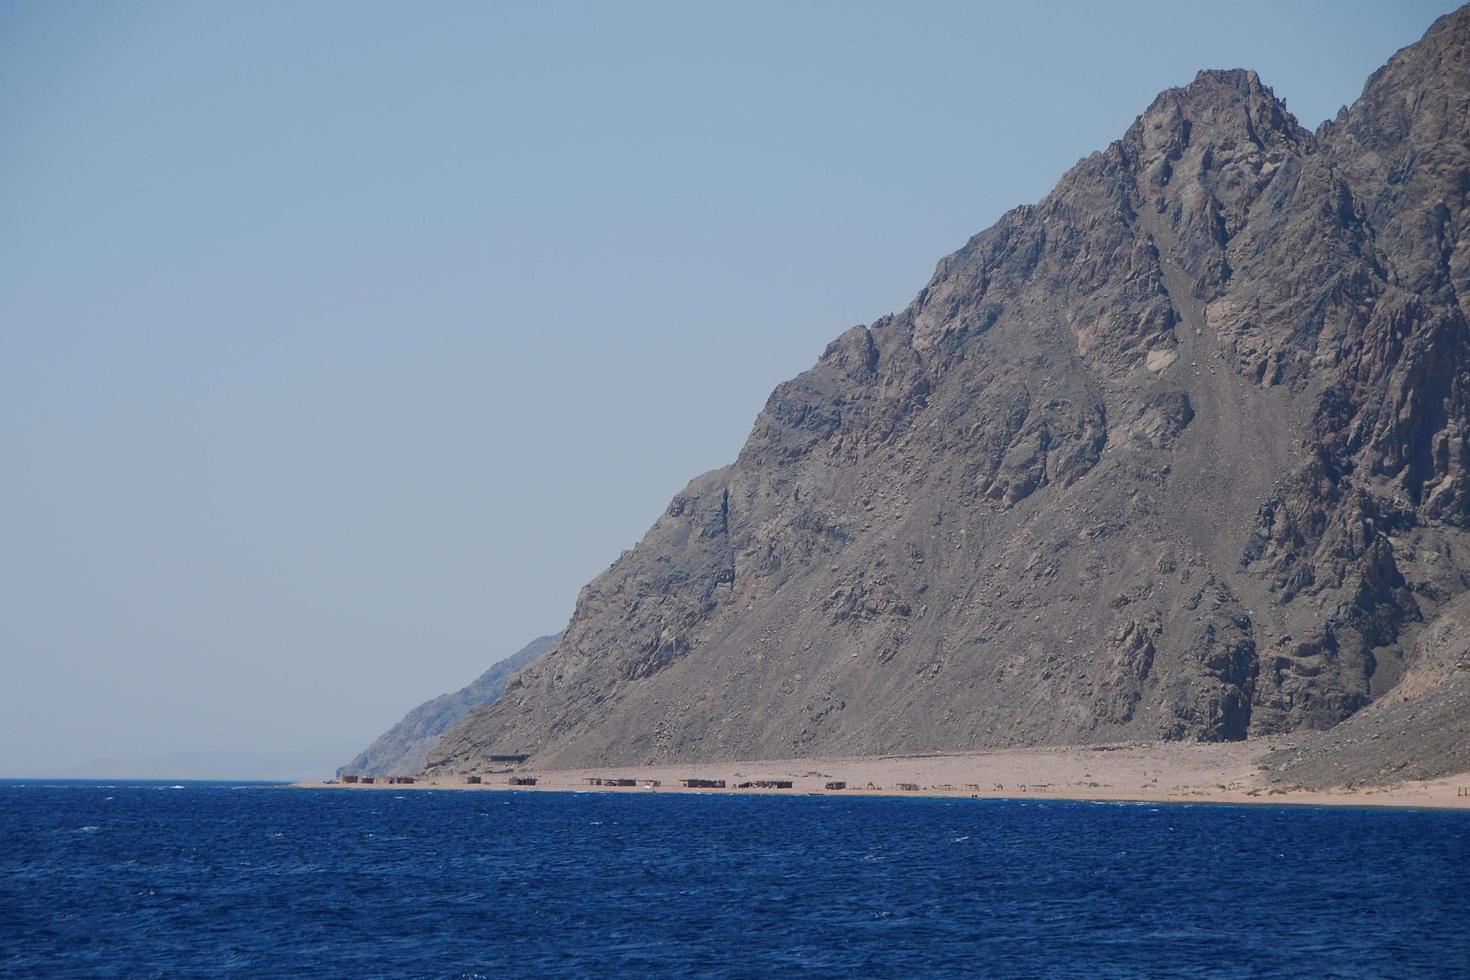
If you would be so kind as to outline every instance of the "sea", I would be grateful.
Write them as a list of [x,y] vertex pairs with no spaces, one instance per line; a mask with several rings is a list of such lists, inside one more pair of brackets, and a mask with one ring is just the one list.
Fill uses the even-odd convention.
[[59,977],[1087,977],[1470,977],[1470,812],[1338,808],[712,794],[309,790],[270,784],[0,781],[0,975]]

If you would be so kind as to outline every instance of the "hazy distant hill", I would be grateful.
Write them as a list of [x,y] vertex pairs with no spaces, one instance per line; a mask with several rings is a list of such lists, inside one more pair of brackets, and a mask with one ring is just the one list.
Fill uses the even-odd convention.
[[1079,162],[1039,204],[1017,208],[944,260],[909,308],[840,335],[812,369],[775,389],[736,462],[692,481],[637,546],[584,589],[563,641],[493,704],[474,711],[430,753],[431,771],[474,769],[487,753],[530,752],[539,767],[900,752],[1147,738],[1221,740],[1335,726],[1373,704],[1343,732],[1291,751],[1286,761],[1317,782],[1348,771],[1363,779],[1464,768],[1470,674],[1463,652],[1470,549],[1470,14],[1462,8],[1373,74],[1356,104],[1311,133],[1250,70],[1201,71],[1191,84],[1162,93],[1117,142]]
[[345,773],[375,775],[409,775],[422,771],[427,755],[443,734],[473,708],[495,701],[503,693],[508,678],[557,644],[561,633],[537,638],[511,656],[494,664],[468,686],[419,705],[350,762],[338,770],[339,775]]

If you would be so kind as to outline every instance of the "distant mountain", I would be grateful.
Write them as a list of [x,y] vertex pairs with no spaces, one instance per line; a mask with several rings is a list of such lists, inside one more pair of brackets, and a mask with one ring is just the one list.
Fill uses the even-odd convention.
[[692,481],[639,543],[584,589],[562,643],[515,679],[503,698],[470,714],[429,753],[430,772],[473,770],[491,753],[531,753],[538,767],[926,751],[1143,739],[1228,740],[1350,725],[1302,743],[1276,763],[1313,781],[1437,774],[1467,767],[1469,664],[1464,657],[1470,554],[1470,11],[1461,8],[1371,76],[1356,104],[1310,133],[1251,70],[1213,70],[1159,96],[1115,144],[1080,161],[1039,204],[1017,208],[945,260],[906,310],[841,334],[809,371],[775,389],[736,462]]
[[421,771],[429,753],[443,734],[474,708],[493,702],[501,696],[511,676],[556,645],[562,634],[555,634],[536,638],[513,655],[494,664],[468,686],[419,705],[351,761],[337,771],[339,776],[346,773],[364,775],[411,775]]

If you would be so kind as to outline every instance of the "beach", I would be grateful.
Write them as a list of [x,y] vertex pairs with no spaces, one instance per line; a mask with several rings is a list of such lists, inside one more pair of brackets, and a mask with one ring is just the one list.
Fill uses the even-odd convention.
[[[373,783],[303,782],[298,787],[379,790],[549,791],[810,794],[1073,800],[1125,802],[1268,804],[1470,809],[1470,773],[1443,779],[1315,790],[1270,783],[1257,761],[1281,743],[1254,741],[1225,743],[1149,743],[1004,749],[966,753],[789,759],[546,770],[530,766],[478,774],[482,782],[471,784],[463,777],[417,777],[412,784],[390,783],[381,777]],[[725,782],[722,788],[684,786],[686,780]],[[789,781],[791,787],[773,788],[753,784]],[[534,785],[511,785],[511,779],[535,779]],[[634,781],[634,786],[607,785],[610,780]]]

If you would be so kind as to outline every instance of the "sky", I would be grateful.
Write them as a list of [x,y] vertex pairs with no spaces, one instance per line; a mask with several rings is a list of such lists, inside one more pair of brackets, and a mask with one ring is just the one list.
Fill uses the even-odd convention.
[[1078,159],[1116,139],[1157,94],[1208,67],[1253,67],[1309,128],[1356,98],[1367,75],[1454,5],[1442,2],[826,3],[119,3],[10,0],[0,17],[0,776],[303,778],[329,774],[420,701],[466,684],[491,663],[565,624],[581,587],[632,546],[689,478],[733,460],[771,388],[808,367],[840,331],[905,307],[941,258],[1013,206],[1037,200]]

